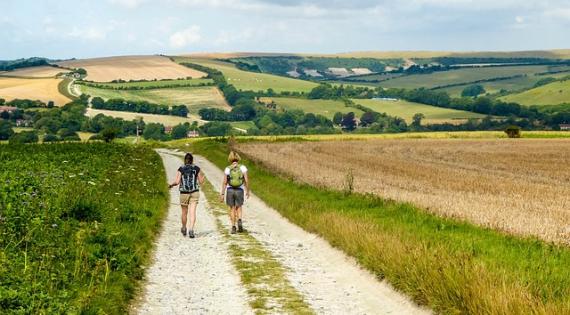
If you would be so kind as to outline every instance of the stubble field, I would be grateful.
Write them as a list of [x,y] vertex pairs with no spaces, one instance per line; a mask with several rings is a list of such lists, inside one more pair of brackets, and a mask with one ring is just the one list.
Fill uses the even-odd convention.
[[479,225],[519,235],[536,236],[544,240],[570,244],[570,167],[570,141],[566,139],[539,139],[452,140],[410,139],[398,140],[340,141],[286,143],[254,143],[239,145],[239,151],[276,171],[312,185],[322,186],[337,189],[346,189],[349,173],[354,177],[354,190],[363,193],[371,193],[395,200],[413,203],[439,215],[466,220]]
[[207,75],[202,72],[182,66],[173,62],[168,58],[160,56],[123,56],[119,57],[114,57],[64,61],[57,64],[63,67],[74,68],[84,68],[87,72],[87,80],[99,82],[107,82],[120,79],[128,81],[133,80],[174,79],[190,77],[195,78],[202,78]]
[[56,105],[61,106],[71,101],[70,99],[59,93],[58,84],[63,80],[52,78],[38,78],[34,79],[20,78],[4,78],[0,77],[0,98],[4,98],[7,102],[14,99],[23,99],[40,100],[44,102],[53,101]]

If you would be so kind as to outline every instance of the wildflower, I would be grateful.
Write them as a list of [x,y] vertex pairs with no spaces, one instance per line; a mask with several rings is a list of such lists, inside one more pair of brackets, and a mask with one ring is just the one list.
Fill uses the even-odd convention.
[[95,186],[96,184],[96,183],[92,181],[88,181],[88,184]]
[[73,178],[77,176],[75,174],[71,174],[70,176],[69,174],[69,178]]

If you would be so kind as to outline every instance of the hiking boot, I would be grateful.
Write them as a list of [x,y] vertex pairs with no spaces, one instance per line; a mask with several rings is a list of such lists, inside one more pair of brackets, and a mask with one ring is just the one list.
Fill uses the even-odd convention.
[[186,227],[182,227],[181,230],[182,235],[185,236],[187,235],[187,229]]
[[231,234],[236,234],[236,228],[237,227],[233,226],[232,225]]
[[244,231],[242,223],[242,220],[240,219],[238,219],[238,232],[241,233]]
[[189,233],[189,237],[191,238],[195,238],[195,235],[193,230],[190,230]]

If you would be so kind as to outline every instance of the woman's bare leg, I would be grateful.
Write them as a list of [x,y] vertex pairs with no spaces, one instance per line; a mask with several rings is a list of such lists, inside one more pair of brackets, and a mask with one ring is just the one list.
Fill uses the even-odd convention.
[[195,223],[196,219],[196,214],[197,202],[191,202],[189,206],[190,214],[190,230],[194,230]]
[[187,223],[188,205],[182,205],[181,207],[182,211],[181,214],[181,219],[182,227],[185,228],[187,224]]

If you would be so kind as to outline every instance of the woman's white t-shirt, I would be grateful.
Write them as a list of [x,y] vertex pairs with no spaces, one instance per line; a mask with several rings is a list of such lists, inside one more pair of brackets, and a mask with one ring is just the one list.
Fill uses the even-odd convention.
[[[248,172],[247,167],[244,165],[240,165],[240,169],[244,175]],[[229,166],[225,168],[224,173],[227,176],[231,175],[230,174],[230,168]],[[243,184],[239,187],[242,189],[246,188],[245,187],[245,185]],[[227,184],[226,188],[230,188],[231,187],[228,182],[228,186]]]

